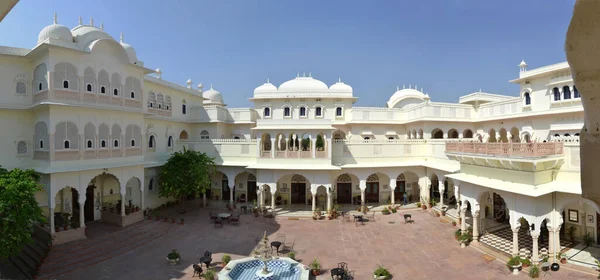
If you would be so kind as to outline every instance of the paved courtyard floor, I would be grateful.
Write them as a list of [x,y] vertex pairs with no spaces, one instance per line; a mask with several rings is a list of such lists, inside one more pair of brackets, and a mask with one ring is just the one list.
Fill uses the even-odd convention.
[[[283,217],[272,219],[256,218],[252,215],[242,215],[240,226],[226,224],[220,229],[209,223],[208,209],[197,209],[185,213],[185,226],[173,225],[173,229],[149,242],[109,258],[48,279],[192,279],[192,264],[197,262],[205,250],[213,251],[213,267],[220,271],[222,253],[230,254],[235,259],[250,255],[256,244],[254,240],[265,232],[273,239],[280,234],[286,234],[286,242],[295,241],[296,258],[306,265],[316,257],[322,265],[324,273],[315,279],[331,279],[329,270],[337,266],[337,262],[347,262],[355,280],[373,280],[372,272],[379,263],[389,269],[396,279],[525,279],[529,277],[523,271],[520,276],[511,276],[504,263],[473,248],[460,248],[453,235],[456,228],[422,210],[407,210],[402,212],[412,214],[414,223],[405,225],[399,213],[385,216],[378,213],[375,222],[367,222],[363,225],[345,222],[324,220],[316,221]],[[594,279],[596,276],[566,269],[544,276],[548,279]],[[182,257],[180,265],[170,266],[164,258],[173,249],[179,250]],[[149,223],[166,223],[162,221],[143,221],[143,227],[153,230]],[[211,209],[215,213],[226,212],[226,209]],[[47,261],[53,262],[51,255]]]

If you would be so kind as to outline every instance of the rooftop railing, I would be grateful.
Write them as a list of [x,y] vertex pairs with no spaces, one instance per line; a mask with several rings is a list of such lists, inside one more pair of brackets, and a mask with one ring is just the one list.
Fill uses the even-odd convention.
[[559,142],[533,143],[490,143],[468,142],[448,142],[446,145],[446,153],[458,153],[473,154],[498,156],[515,157],[543,157],[555,155],[560,155],[564,154],[563,143]]

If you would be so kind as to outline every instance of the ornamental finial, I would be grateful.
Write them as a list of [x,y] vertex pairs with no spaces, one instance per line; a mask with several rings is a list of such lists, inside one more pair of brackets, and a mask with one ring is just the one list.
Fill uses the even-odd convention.
[[53,24],[57,24],[57,13],[55,12],[54,11]]
[[94,24],[93,17],[90,17],[90,26],[94,26]]
[[124,36],[122,31],[120,34],[120,42],[123,43],[124,41]]
[[341,77],[338,78],[338,79],[339,84],[340,83],[342,82]]
[[268,77],[267,79],[267,83],[270,83],[270,79]]
[[101,22],[100,27],[101,30],[104,30],[104,26],[103,22]]
[[398,85],[397,87],[397,91],[399,91],[400,90]]
[[78,25],[83,25],[82,22],[82,18],[83,17],[79,16],[78,21]]

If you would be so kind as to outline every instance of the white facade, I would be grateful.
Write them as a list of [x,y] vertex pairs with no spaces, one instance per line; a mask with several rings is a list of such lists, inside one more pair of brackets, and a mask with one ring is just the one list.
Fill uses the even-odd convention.
[[[538,231],[544,219],[549,229],[558,230],[563,222],[575,225],[581,234],[589,232],[596,238],[595,217],[591,223],[570,222],[560,214],[573,208],[584,216],[596,210],[580,197],[579,133],[583,124],[583,107],[566,62],[529,70],[523,61],[516,80],[521,89],[517,97],[478,92],[461,96],[458,103],[432,102],[430,96],[415,86],[404,86],[391,95],[386,107],[355,107],[353,88],[340,80],[329,86],[308,74],[299,75],[277,87],[269,82],[257,87],[251,96],[254,108],[227,108],[225,96],[212,87],[207,90],[189,80],[183,86],[163,80],[161,71],[148,69],[122,37],[119,42],[92,23],[69,28],[59,25],[56,20],[40,32],[37,45],[30,49],[0,47],[0,124],[5,133],[0,135],[1,166],[8,168],[33,168],[43,174],[44,191],[37,196],[47,213],[73,212],[74,204],[79,204],[81,221],[104,219],[122,198],[143,209],[155,207],[167,201],[157,196],[159,169],[173,151],[186,147],[214,156],[220,172],[214,175],[210,197],[214,199],[257,201],[261,204],[320,204],[330,208],[336,203],[373,203],[402,202],[405,191],[409,201],[456,198],[476,218],[480,209],[493,206],[486,196],[495,192],[504,199],[511,227],[519,228],[521,216]],[[129,215],[121,203],[119,216]],[[77,189],[78,196],[70,194]]]

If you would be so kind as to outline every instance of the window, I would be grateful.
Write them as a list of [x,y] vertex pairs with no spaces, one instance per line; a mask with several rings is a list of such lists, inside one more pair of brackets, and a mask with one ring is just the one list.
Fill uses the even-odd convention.
[[155,139],[154,135],[151,135],[149,138],[149,140],[148,147],[152,149],[153,147],[154,149],[155,143]]
[[166,105],[166,110],[169,111],[170,110],[170,106],[168,105]]
[[169,148],[173,147],[172,146],[173,137],[171,136],[169,136],[168,139],[168,146],[167,144],[168,148]]
[[560,101],[560,92],[558,88],[556,87],[554,88],[553,89],[553,100],[556,101]]
[[42,83],[39,83],[38,86],[38,91],[42,91],[43,86]]
[[284,110],[284,117],[290,117],[291,113],[291,111],[289,107],[285,107]]
[[306,117],[306,107],[300,107],[300,117]]
[[370,140],[370,137],[368,136],[366,136],[362,139],[366,140]]
[[18,141],[17,146],[17,154],[20,155],[27,155],[27,142],[20,140],[22,141]]
[[19,94],[26,94],[26,87],[24,82],[17,82],[16,87],[16,93]]
[[322,116],[322,108],[320,107],[316,107],[315,112],[315,116],[320,117]]
[[106,94],[106,89],[103,85],[101,88],[101,92],[102,94]]
[[114,148],[118,148],[119,146],[119,141],[118,140],[114,140],[113,145]]
[[113,95],[116,96],[118,96],[118,89],[115,88],[113,91]]
[[564,86],[563,89],[563,99],[568,100],[566,99],[571,99],[571,92],[569,86]]
[[392,136],[388,137],[388,140],[394,140],[396,139]]
[[64,149],[68,149],[70,148],[70,144],[69,140],[65,140],[63,146]]
[[265,109],[264,107],[263,113],[264,117],[270,117],[270,108],[266,107]]
[[208,131],[204,130],[200,133],[200,139],[210,139]]
[[87,84],[86,87],[86,91],[88,92],[92,92],[92,85],[91,84]]
[[343,113],[342,108],[343,107],[337,107],[336,110],[336,115],[337,117],[341,117]]
[[153,103],[149,102],[148,105],[150,108],[153,108]]
[[241,137],[235,136],[234,139],[239,140],[240,138]]
[[106,140],[101,140],[101,148],[105,148],[108,146],[106,144]]
[[135,147],[136,145],[135,139],[132,139],[131,142],[131,147]]
[[580,94],[579,94],[578,90],[575,85],[573,86],[574,98],[580,98]]
[[148,186],[148,190],[151,191],[153,190],[154,181],[153,177],[152,179],[150,179]]
[[[182,114],[184,114],[185,116],[186,112],[186,104],[182,104]],[[160,108],[160,103],[159,106]]]
[[528,92],[526,92],[524,93],[525,105],[529,105],[531,104],[531,100],[530,93]]
[[87,147],[88,149],[93,148],[93,144],[92,140],[87,140]]
[[39,142],[39,149],[42,150],[44,149],[44,142],[45,141],[41,140]]
[[67,80],[63,81],[63,87],[64,89],[68,89],[69,87],[69,81],[65,81]]
[[132,91],[130,94],[131,99],[135,99],[135,92]]

